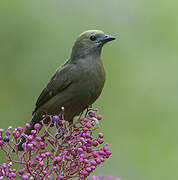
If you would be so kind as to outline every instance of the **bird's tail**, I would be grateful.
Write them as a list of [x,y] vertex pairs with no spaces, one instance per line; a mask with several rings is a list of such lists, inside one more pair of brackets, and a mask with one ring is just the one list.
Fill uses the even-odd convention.
[[[32,130],[34,129],[34,125],[37,123],[41,123],[40,122],[42,119],[42,114],[40,113],[35,112],[34,114],[33,112],[33,116],[30,122],[30,128],[26,129],[24,133],[27,135],[30,135]],[[18,146],[18,150],[20,151],[24,151],[23,150],[22,144],[26,141],[24,137],[22,136],[20,140],[20,142]]]

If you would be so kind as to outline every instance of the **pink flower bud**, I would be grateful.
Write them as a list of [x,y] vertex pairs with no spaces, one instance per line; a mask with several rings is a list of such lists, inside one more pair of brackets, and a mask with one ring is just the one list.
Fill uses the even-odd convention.
[[44,166],[44,162],[42,161],[39,162],[39,167],[43,167]]
[[85,133],[85,137],[88,138],[92,137],[91,136],[91,134],[89,133]]
[[49,172],[45,170],[41,172],[44,174],[45,175]]
[[91,170],[95,170],[96,168],[96,166],[91,166]]
[[33,144],[27,144],[27,149],[30,151],[32,151],[34,148]]
[[26,125],[26,128],[30,128],[31,126],[28,122]]
[[107,146],[104,146],[103,149],[104,151],[108,151],[109,150]]
[[88,121],[86,124],[85,122],[85,127],[90,128],[92,127],[90,123]]
[[106,158],[109,158],[111,156],[109,155],[105,155]]
[[42,155],[41,153],[41,158],[44,158],[42,159],[46,158],[46,154],[44,152]]
[[83,153],[79,156],[82,158],[87,158],[87,155]]
[[62,125],[66,123],[65,119],[64,121],[63,119],[61,122]]
[[4,129],[0,129],[0,133],[3,133],[4,131]]
[[88,122],[88,118],[85,117],[83,120],[84,122]]
[[28,141],[32,141],[34,138],[34,136],[32,135],[28,135],[30,136],[27,136]]
[[37,123],[34,125],[34,127],[36,130],[40,130],[41,128],[41,124]]
[[82,175],[87,176],[88,174],[88,172],[86,171],[82,171],[81,173]]
[[91,160],[90,164],[91,162],[91,166],[92,165],[96,166],[97,164],[95,160]]
[[102,115],[98,115],[97,118],[98,120],[102,120]]
[[100,144],[101,144],[105,141],[101,138],[98,138],[99,145]]
[[90,117],[93,117],[97,114],[92,110],[90,110],[88,114],[89,114]]
[[89,167],[88,166],[85,170],[88,172],[91,172],[93,170]]
[[32,167],[36,167],[37,166],[37,162],[35,161],[31,161],[30,164]]
[[102,133],[98,133],[99,138],[103,138],[104,136],[104,134]]
[[42,141],[42,138],[39,136],[38,136],[34,139],[37,139],[35,140],[39,142]]
[[91,124],[93,126],[97,125],[96,124],[96,121],[92,121]]
[[87,147],[86,149],[87,153],[91,153],[92,152],[92,148],[91,147]]
[[59,116],[55,115],[57,116],[53,116],[52,119],[52,121],[55,122],[60,120]]
[[17,129],[19,132],[22,132],[23,130],[24,129],[20,126],[18,126]]
[[8,137],[11,133],[11,131],[9,130],[8,131],[7,129],[6,134]]
[[92,142],[92,140],[88,138],[87,141],[87,143],[91,144]]
[[106,151],[107,156],[108,155],[111,155],[112,154],[111,151],[107,150],[109,151]]
[[74,157],[75,156],[77,155],[76,151],[72,150],[71,153]]
[[44,154],[48,157],[51,156],[51,152],[47,152]]
[[44,142],[40,142],[39,146],[40,144],[40,149],[45,149],[46,145]]
[[98,141],[94,140],[92,144],[95,148],[96,147],[98,146]]
[[82,148],[78,148],[78,152],[83,152],[83,149]]
[[84,159],[83,161],[86,165],[87,164],[89,163],[88,159]]
[[31,130],[31,134],[35,135],[37,132],[36,130]]
[[98,165],[99,164],[101,163],[101,160],[99,159],[95,159]]
[[31,145],[32,143],[35,148],[37,146],[37,142],[33,141],[32,140]]
[[22,180],[28,180],[28,176],[26,175],[24,175],[20,178],[22,178]]
[[25,171],[25,169],[21,169],[17,172],[21,175],[23,175]]
[[60,162],[61,162],[62,158],[60,156],[56,156],[54,159],[54,163],[56,164]]
[[19,131],[15,131],[11,134],[15,137],[13,138],[17,138],[16,139],[20,137],[20,135]]
[[92,154],[94,158],[97,158],[98,156],[98,152],[97,151],[93,151]]
[[104,155],[105,154],[104,151],[100,150],[99,153],[99,155]]

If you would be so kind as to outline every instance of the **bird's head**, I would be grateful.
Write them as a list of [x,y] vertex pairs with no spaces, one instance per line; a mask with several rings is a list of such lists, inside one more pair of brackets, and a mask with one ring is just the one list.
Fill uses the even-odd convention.
[[71,57],[76,58],[76,57],[78,58],[93,55],[100,55],[101,51],[102,48],[104,44],[115,39],[115,38],[116,37],[105,34],[103,31],[97,30],[88,30],[79,35],[79,36],[75,42],[73,48],[72,47],[72,52]]

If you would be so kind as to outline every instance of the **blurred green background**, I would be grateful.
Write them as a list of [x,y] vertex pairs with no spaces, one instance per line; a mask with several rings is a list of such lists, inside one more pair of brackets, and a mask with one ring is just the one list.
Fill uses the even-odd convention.
[[95,104],[95,107],[99,107],[104,118],[102,122],[103,131],[106,139],[110,144],[113,153],[111,158],[95,171],[98,173],[103,173],[121,177],[125,180],[163,180],[178,179],[178,76],[178,25],[177,21],[178,13],[177,9],[178,1],[172,0],[152,0],[148,1],[144,0],[89,0],[91,1],[83,0],[32,0],[28,1],[20,0],[2,0],[0,3],[0,117],[0,128],[7,128],[10,124],[14,127],[21,125],[30,120],[32,111],[36,100],[41,91],[57,67],[67,59],[76,36],[82,32],[89,29],[100,29],[105,32],[117,36],[118,40],[106,45],[103,50],[102,57],[107,75],[107,80],[102,95]]

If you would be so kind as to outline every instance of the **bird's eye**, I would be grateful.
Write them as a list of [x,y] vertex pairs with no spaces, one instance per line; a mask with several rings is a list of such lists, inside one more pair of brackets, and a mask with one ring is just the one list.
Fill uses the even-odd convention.
[[95,35],[91,35],[90,38],[90,40],[95,41],[96,40],[96,36]]

